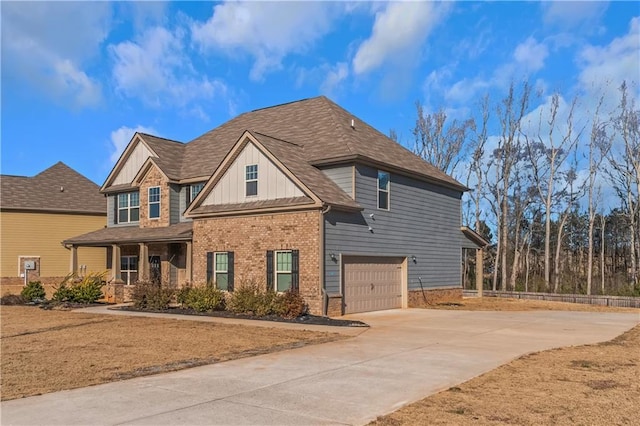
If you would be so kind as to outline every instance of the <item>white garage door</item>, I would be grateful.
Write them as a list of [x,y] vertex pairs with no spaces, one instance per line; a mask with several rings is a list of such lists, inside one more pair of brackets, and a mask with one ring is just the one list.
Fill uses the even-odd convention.
[[368,257],[360,257],[350,256],[343,258],[343,274],[345,309],[345,314],[398,308],[402,308],[402,258]]

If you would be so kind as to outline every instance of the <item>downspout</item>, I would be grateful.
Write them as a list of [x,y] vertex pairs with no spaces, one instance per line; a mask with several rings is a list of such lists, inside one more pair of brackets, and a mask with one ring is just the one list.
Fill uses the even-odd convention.
[[325,288],[325,232],[324,219],[325,215],[331,211],[331,206],[326,204],[321,211],[319,226],[320,251],[319,256],[319,272],[320,278],[321,292],[323,299],[323,303],[322,312],[323,316],[327,316],[328,310],[328,295]]

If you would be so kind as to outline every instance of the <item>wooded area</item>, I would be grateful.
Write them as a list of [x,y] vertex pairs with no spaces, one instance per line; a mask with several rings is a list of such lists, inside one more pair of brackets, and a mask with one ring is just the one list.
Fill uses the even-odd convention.
[[[445,107],[427,114],[421,102],[416,103],[417,119],[413,132],[415,152],[429,162],[466,184],[471,190],[463,197],[463,222],[474,228],[493,244],[485,252],[484,286],[488,289],[587,294],[631,295],[640,296],[640,112],[635,103],[638,93],[637,87],[621,82],[615,91],[609,86],[600,88],[600,99],[575,97],[568,101],[558,92],[543,97],[526,81],[520,84],[512,83],[504,97],[492,100],[487,94],[472,110],[470,117],[451,119]],[[475,257],[471,254],[465,257],[465,282],[473,288]]]

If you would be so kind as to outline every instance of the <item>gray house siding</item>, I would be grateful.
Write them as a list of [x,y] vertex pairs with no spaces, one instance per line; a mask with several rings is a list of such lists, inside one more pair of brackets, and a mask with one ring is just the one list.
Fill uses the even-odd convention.
[[[422,288],[456,287],[461,285],[461,248],[460,233],[461,211],[460,200],[463,193],[392,173],[390,182],[390,211],[378,210],[377,205],[377,169],[362,165],[356,165],[356,201],[365,208],[363,212],[349,213],[330,211],[325,217],[325,288],[330,293],[341,293],[339,261],[330,260],[330,254],[355,254],[404,257],[408,257],[408,290],[417,290]],[[415,264],[411,259],[412,255],[416,257]]]
[[331,180],[339,186],[342,190],[353,198],[354,196],[353,192],[354,170],[354,165],[349,165],[345,166],[343,165],[341,166],[329,167],[321,169]]
[[138,222],[132,223],[115,223],[116,218],[116,214],[115,210],[116,206],[116,200],[117,194],[109,194],[107,197],[107,227],[118,227],[137,226]]
[[169,193],[170,197],[170,208],[169,212],[170,218],[170,224],[177,224],[180,220],[181,212],[180,205],[179,200],[180,202],[180,196],[181,186],[175,184],[171,184]]
[[187,199],[189,185],[184,185],[180,187],[178,207],[179,207],[179,222],[187,222],[193,220],[190,218],[185,218],[184,213],[188,204]]

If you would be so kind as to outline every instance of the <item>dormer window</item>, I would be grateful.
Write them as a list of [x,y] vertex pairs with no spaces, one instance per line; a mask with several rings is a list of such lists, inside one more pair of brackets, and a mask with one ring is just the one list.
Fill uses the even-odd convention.
[[246,173],[245,174],[245,184],[246,190],[245,194],[247,197],[252,196],[256,196],[258,192],[258,164],[248,165],[245,168]]
[[152,219],[156,219],[160,218],[160,206],[161,198],[160,187],[149,187],[148,190],[148,196],[149,218]]
[[389,197],[390,179],[390,175],[388,172],[378,171],[378,187],[377,191],[378,195],[378,209],[389,210]]
[[117,223],[122,223],[139,222],[139,192],[131,192],[129,193],[124,193],[118,194],[117,204],[118,218]]

